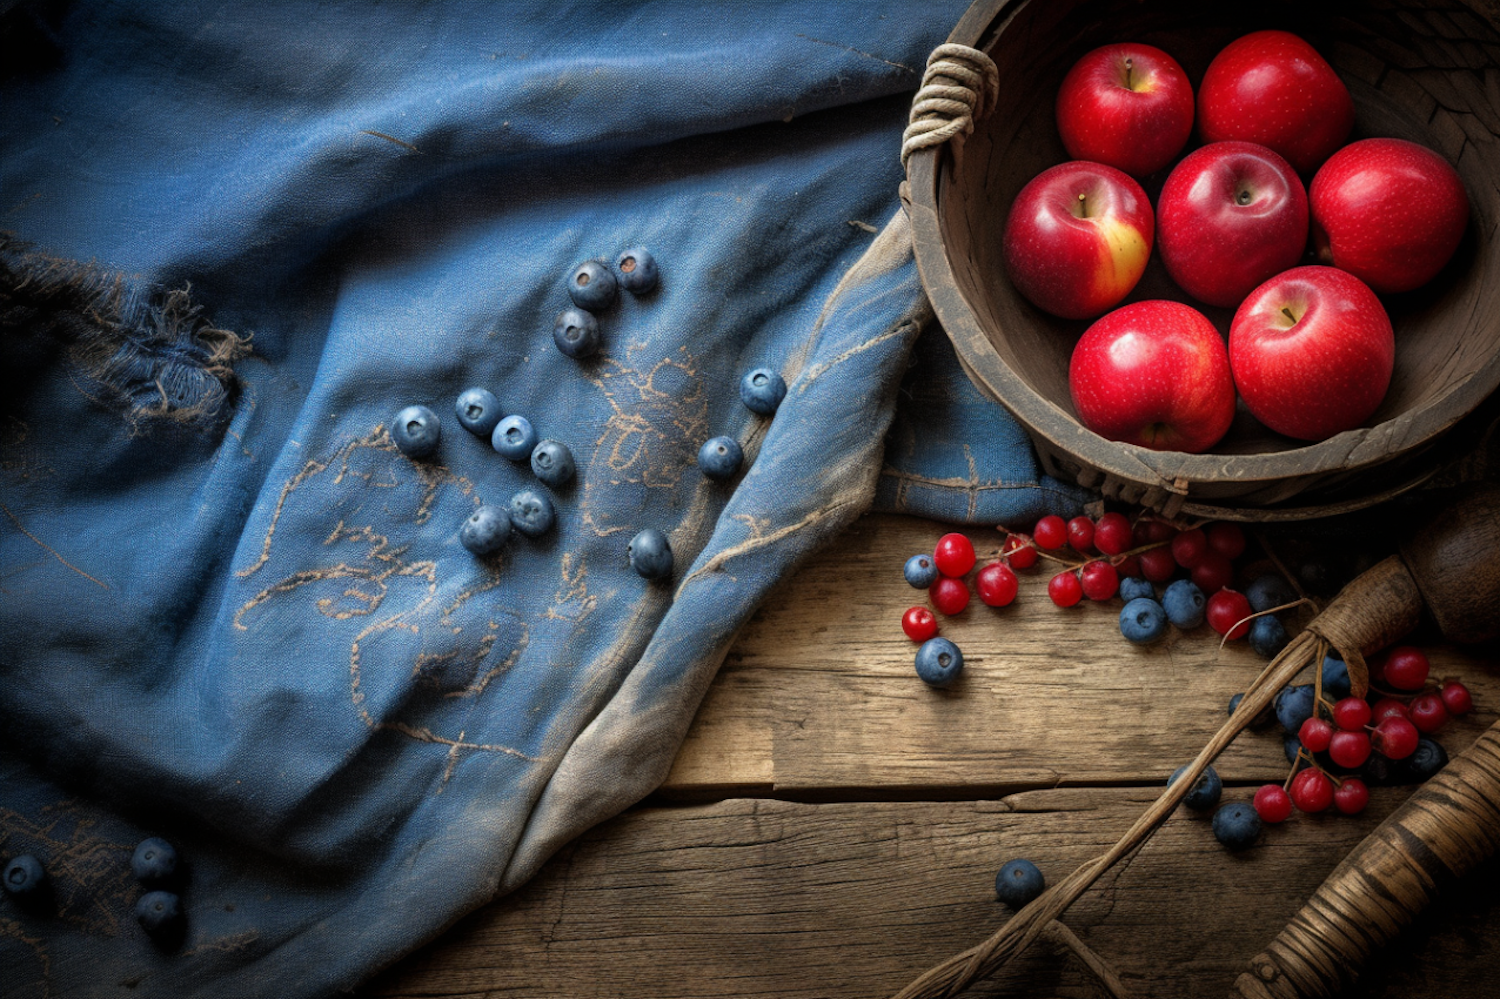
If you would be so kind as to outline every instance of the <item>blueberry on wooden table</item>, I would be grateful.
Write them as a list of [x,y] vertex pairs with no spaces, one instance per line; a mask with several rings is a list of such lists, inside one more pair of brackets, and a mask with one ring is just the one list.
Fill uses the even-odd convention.
[[590,312],[576,308],[570,308],[560,313],[555,319],[553,334],[554,342],[560,352],[569,357],[577,359],[590,356],[597,352],[601,344],[601,336],[598,321]]
[[548,496],[531,489],[525,489],[516,493],[511,499],[509,509],[509,518],[512,526],[526,536],[534,538],[543,535],[555,525],[556,513],[554,505]]
[[1154,585],[1148,580],[1139,576],[1129,576],[1121,578],[1118,594],[1126,604],[1137,598],[1156,599],[1156,593]]
[[1025,859],[1017,858],[1006,862],[997,873],[995,887],[997,899],[1014,909],[1022,908],[1040,895],[1046,888],[1044,876],[1034,863]]
[[176,870],[178,859],[176,850],[170,843],[159,837],[149,837],[138,844],[132,856],[131,863],[132,872],[138,881],[147,882],[161,881],[169,878]]
[[399,451],[410,458],[424,458],[435,452],[440,442],[441,427],[437,415],[425,406],[414,405],[401,409],[393,419],[390,434]]
[[1170,623],[1182,630],[1191,630],[1200,626],[1204,620],[1206,605],[1206,599],[1201,589],[1189,579],[1179,579],[1169,584],[1162,596],[1160,603]]
[[1297,599],[1295,592],[1287,581],[1279,574],[1266,574],[1256,578],[1245,588],[1244,592],[1254,612],[1261,612],[1293,602]]
[[570,273],[568,288],[571,299],[579,308],[597,312],[607,308],[614,304],[618,296],[618,286],[614,273],[602,261],[588,260],[574,267]]
[[1246,849],[1254,844],[1260,833],[1262,826],[1262,821],[1252,805],[1242,802],[1231,802],[1220,807],[1214,814],[1212,821],[1212,829],[1217,840],[1228,849],[1234,850]]
[[697,460],[702,473],[711,479],[724,480],[733,477],[740,469],[743,459],[743,450],[734,438],[727,436],[719,436],[710,439],[704,443],[700,449]]
[[907,559],[903,568],[903,576],[910,586],[920,589],[927,589],[937,580],[939,573],[933,554],[921,553]]
[[948,639],[936,637],[929,639],[920,646],[915,657],[915,669],[920,679],[930,686],[941,688],[951,686],[961,675],[964,665],[964,658],[959,648]]
[[461,544],[471,553],[481,556],[490,554],[500,549],[510,537],[511,522],[508,510],[494,505],[482,505],[471,513],[460,529],[459,536]]
[[[1221,797],[1223,786],[1221,780],[1212,766],[1208,766],[1195,782],[1183,801],[1188,808],[1199,811],[1204,811],[1216,805]],[[1184,765],[1176,769],[1168,779],[1167,786],[1171,788],[1187,769],[1189,765]]]
[[653,255],[645,247],[637,246],[624,251],[617,259],[616,266],[621,286],[634,295],[646,294],[655,289],[659,281],[659,271]]
[[1277,694],[1274,703],[1277,720],[1287,732],[1295,733],[1300,730],[1301,724],[1314,714],[1315,702],[1314,686],[1310,684],[1287,686]]
[[495,395],[484,388],[475,387],[466,390],[459,395],[455,402],[455,412],[460,425],[470,432],[481,437],[489,437],[504,414]]
[[645,579],[653,581],[664,581],[671,578],[673,570],[673,554],[668,540],[664,533],[654,528],[646,528],[639,532],[627,546],[627,554],[631,567]]
[[572,480],[576,473],[576,463],[570,450],[564,443],[550,439],[546,439],[538,442],[531,454],[530,462],[533,473],[544,484],[555,489],[564,486]]
[[1150,644],[1160,639],[1165,635],[1167,627],[1167,618],[1162,605],[1152,598],[1139,597],[1126,602],[1119,615],[1119,626],[1122,636],[1134,644]]
[[785,382],[780,375],[771,369],[762,367],[753,369],[744,375],[740,384],[740,396],[747,408],[760,415],[771,415],[775,413],[785,396],[787,390]]
[[38,891],[46,879],[46,872],[39,860],[31,854],[22,854],[14,857],[6,864],[0,876],[0,882],[6,891],[17,896],[28,896]]
[[1323,689],[1325,694],[1335,700],[1350,696],[1352,689],[1346,663],[1341,659],[1333,655],[1325,655],[1321,668]]
[[1256,618],[1252,621],[1248,637],[1249,644],[1255,653],[1265,659],[1272,659],[1282,651],[1290,641],[1290,637],[1284,625],[1276,616],[1268,614]]
[[493,449],[505,458],[515,461],[528,460],[538,441],[538,434],[526,416],[512,415],[503,418],[496,425],[492,434],[491,441]]
[[150,934],[162,933],[175,925],[181,916],[179,896],[171,891],[158,890],[145,893],[138,900],[135,907],[135,915],[141,926]]

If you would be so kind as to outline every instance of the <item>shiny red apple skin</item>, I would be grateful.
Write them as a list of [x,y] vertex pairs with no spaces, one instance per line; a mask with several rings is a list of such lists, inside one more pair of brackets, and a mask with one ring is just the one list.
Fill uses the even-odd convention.
[[1084,426],[1106,438],[1154,449],[1198,453],[1208,450],[1226,434],[1235,413],[1235,392],[1223,338],[1203,314],[1182,302],[1151,300],[1131,304],[1110,312],[1089,326],[1073,350],[1069,368],[1069,384],[1075,411]]
[[1165,50],[1139,43],[1120,43],[1100,47],[1086,54],[1072,67],[1061,84],[1056,101],[1056,118],[1061,141],[1072,159],[1105,163],[1139,179],[1165,168],[1177,157],[1191,136],[1196,104],[1191,84],[1181,66]]
[[1346,141],[1354,124],[1354,105],[1348,89],[1327,61],[1304,39],[1287,31],[1267,30],[1244,35],[1221,50],[1210,63],[1199,86],[1197,112],[1200,137],[1206,143],[1230,140],[1248,141],[1268,146],[1287,159],[1298,172],[1309,176]]
[[1212,306],[1235,307],[1254,289],[1272,276],[1299,264],[1307,244],[1309,228],[1308,198],[1300,178],[1286,160],[1267,147],[1248,142],[1228,141],[1202,146],[1183,159],[1167,178],[1157,203],[1157,244],[1164,266],[1174,281],[1193,297]]
[[1469,203],[1461,176],[1442,156],[1425,146],[1394,138],[1370,138],[1351,143],[1334,154],[1315,175],[1310,192],[1314,243],[1320,261],[1353,273],[1380,294],[1409,291],[1430,281],[1451,259],[1468,225]]
[[1040,309],[1063,318],[1084,319],[1099,316],[1120,302],[1134,287],[1144,271],[1154,240],[1155,222],[1149,199],[1137,182],[1118,169],[1089,161],[1069,161],[1049,168],[1031,180],[1015,198],[1002,233],[1003,255],[1008,275],[1019,292]]
[[1392,323],[1377,295],[1355,276],[1337,268],[1313,264],[1282,272],[1251,292],[1232,319],[1229,341],[1229,358],[1237,390],[1252,414],[1273,431],[1301,440],[1319,441],[1362,425],[1378,409],[1388,389],[1394,368],[1395,344]]

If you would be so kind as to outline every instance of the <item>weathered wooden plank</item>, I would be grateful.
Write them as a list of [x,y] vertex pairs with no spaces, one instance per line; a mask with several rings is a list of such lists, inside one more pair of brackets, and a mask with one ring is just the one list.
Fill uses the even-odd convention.
[[[1008,914],[993,898],[993,872],[1011,856],[1029,856],[1054,880],[1102,851],[1143,809],[1151,797],[1139,789],[1067,789],[1023,793],[999,801],[808,804],[755,799],[635,810],[591,832],[550,863],[532,884],[470,918],[366,990],[364,999],[496,999],[500,997],[657,999],[774,996],[778,999],[870,999],[891,994],[929,966],[988,935]],[[1068,912],[1066,923],[1117,970],[1134,996],[1161,998],[1223,996],[1248,959],[1272,938],[1333,867],[1408,792],[1381,788],[1363,816],[1299,816],[1264,833],[1259,845],[1241,854],[1227,854],[1214,841],[1205,818],[1180,810],[1132,860],[1105,877]],[[1490,995],[1500,961],[1500,907],[1493,899],[1495,864],[1448,899],[1368,973],[1359,995],[1372,999],[1416,995],[1474,999]],[[1076,960],[1039,944],[1012,968],[968,994],[1087,997],[1103,994]]]
[[[1118,635],[1119,600],[1059,609],[1045,596],[1047,569],[1025,571],[1017,603],[1000,610],[974,602],[962,615],[943,621],[943,632],[965,651],[966,677],[950,691],[930,690],[914,676],[912,644],[899,629],[900,613],[927,600],[900,576],[906,556],[932,548],[945,527],[912,518],[878,516],[862,518],[826,552],[810,562],[747,624],[708,695],[662,793],[679,797],[719,797],[749,789],[782,795],[856,797],[924,793],[945,797],[985,795],[1059,784],[1139,783],[1158,779],[1196,754],[1222,722],[1229,698],[1248,684],[1264,664],[1242,641],[1223,648],[1207,625],[1145,648],[1130,645]],[[1453,752],[1466,746],[1496,718],[1500,686],[1494,663],[1450,647],[1431,648],[1435,675],[1459,675],[1473,688],[1479,711],[1450,725],[1438,738]],[[1220,773],[1232,781],[1277,780],[1286,770],[1279,734],[1248,732],[1221,758]],[[1002,535],[990,529],[967,531],[980,549],[997,549]]]

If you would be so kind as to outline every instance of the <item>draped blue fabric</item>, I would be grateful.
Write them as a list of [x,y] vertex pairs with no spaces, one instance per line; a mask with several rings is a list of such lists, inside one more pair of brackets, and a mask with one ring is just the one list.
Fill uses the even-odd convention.
[[[0,197],[9,283],[0,318],[0,861],[32,853],[49,871],[44,898],[0,897],[0,996],[320,996],[351,986],[528,877],[564,842],[641,798],[660,782],[734,633],[782,577],[870,506],[983,525],[1075,510],[1084,496],[1041,478],[1024,436],[968,384],[936,326],[921,291],[898,198],[900,133],[928,51],[944,39],[966,2],[551,3],[27,3],[5,6],[0,44]],[[469,512],[541,484],[456,423],[452,400],[479,385],[576,455],[578,481],[555,491],[557,529],[476,559],[456,539]],[[586,361],[565,357],[551,341],[570,266],[641,244],[660,261],[661,288],[601,313],[604,349]],[[131,850],[148,834],[170,839],[183,856],[181,933],[152,939],[135,922]],[[390,418],[407,404],[429,405],[443,423],[437,454],[413,461],[391,444]],[[666,532],[677,559],[672,580],[652,584],[630,570],[625,545],[645,526]],[[790,389],[774,418],[749,412],[735,386],[753,366],[781,371]],[[723,433],[744,444],[747,469],[726,483],[697,472],[699,444]]]

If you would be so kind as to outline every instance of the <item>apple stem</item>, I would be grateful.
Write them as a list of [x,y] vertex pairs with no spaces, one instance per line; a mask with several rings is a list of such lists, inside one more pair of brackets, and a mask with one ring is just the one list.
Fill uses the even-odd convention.
[[1294,326],[1298,321],[1298,320],[1289,307],[1284,307],[1281,311]]
[[1089,218],[1086,196],[1084,193],[1078,193],[1078,198],[1080,213],[1079,218]]
[[1127,89],[1133,89],[1133,81],[1132,77],[1133,67],[1133,60],[1128,57],[1124,61],[1125,71],[1125,80]]

